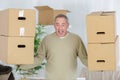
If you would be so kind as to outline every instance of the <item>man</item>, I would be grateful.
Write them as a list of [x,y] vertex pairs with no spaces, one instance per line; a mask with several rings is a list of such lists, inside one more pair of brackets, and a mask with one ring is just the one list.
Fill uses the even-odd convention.
[[[54,24],[55,32],[46,36],[42,41],[42,42],[38,49],[38,56],[39,60],[35,60],[36,62],[37,63],[42,62],[45,57],[47,61],[46,68],[46,80],[76,80],[76,75],[77,77],[76,73],[77,67],[77,56],[81,59],[82,63],[87,66],[87,53],[83,43],[79,36],[70,32],[67,31],[67,30],[69,26],[68,18],[64,15],[62,14],[60,14],[55,17]],[[22,66],[21,67],[22,69]],[[24,66],[23,67],[24,69]]]

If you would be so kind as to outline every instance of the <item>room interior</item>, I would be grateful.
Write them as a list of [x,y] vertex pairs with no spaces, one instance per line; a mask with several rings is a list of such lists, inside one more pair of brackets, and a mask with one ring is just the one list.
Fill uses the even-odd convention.
[[[108,11],[115,11],[115,25],[116,33],[119,37],[120,33],[120,22],[119,24],[120,18],[120,1],[118,0],[98,0],[89,0],[91,1],[83,0],[68,0],[70,1],[64,0],[11,0],[13,1],[7,0],[2,0],[0,3],[0,10],[2,10],[10,8],[27,9],[32,9],[36,11],[36,24],[38,24],[39,20],[38,21],[39,15],[38,16],[39,12],[35,7],[38,6],[48,6],[54,9],[62,10],[61,9],[67,10],[69,11],[66,15],[68,16],[70,24],[69,28],[69,32],[70,31],[79,35],[82,39],[84,43],[86,48],[88,43],[87,38],[86,16],[92,12],[103,11],[103,12]],[[118,70],[116,71],[99,71],[93,72],[95,71],[89,71],[81,62],[79,58],[78,60],[78,67],[77,71],[78,75],[78,80],[120,80],[120,63],[118,63]],[[43,80],[45,76],[45,67],[38,72],[39,73],[36,77],[36,75],[30,76],[29,77],[30,80]],[[1,64],[8,65],[12,66],[13,68],[14,76],[17,78],[14,80],[20,80],[21,77],[26,77],[22,75],[17,75],[20,73],[15,72],[15,66],[10,64],[6,64],[1,61]],[[44,27],[44,31],[48,34],[46,34],[44,36],[53,32],[54,32],[54,28],[53,25],[49,24],[51,25],[47,25]],[[120,46],[120,39],[118,42],[118,46]],[[119,49],[120,51],[120,48]]]

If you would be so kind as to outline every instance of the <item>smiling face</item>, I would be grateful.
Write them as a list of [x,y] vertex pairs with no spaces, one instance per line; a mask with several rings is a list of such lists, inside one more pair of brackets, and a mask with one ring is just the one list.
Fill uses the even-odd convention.
[[55,19],[54,28],[55,26],[56,35],[59,37],[63,37],[67,34],[67,30],[69,25],[67,18],[63,17],[58,17]]

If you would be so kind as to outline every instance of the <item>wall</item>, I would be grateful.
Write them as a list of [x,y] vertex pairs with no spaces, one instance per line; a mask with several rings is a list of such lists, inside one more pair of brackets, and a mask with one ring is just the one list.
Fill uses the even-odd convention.
[[[70,25],[70,29],[69,29],[70,31],[79,35],[80,35],[85,44],[86,45],[87,45],[86,30],[86,15],[91,12],[96,11],[116,11],[117,16],[116,20],[117,32],[119,36],[120,34],[120,26],[119,28],[120,24],[119,22],[120,20],[120,5],[119,7],[120,3],[120,0],[68,0],[70,1],[66,0],[1,0],[0,5],[0,10],[7,8],[33,8],[33,6],[38,6],[38,5],[42,6],[43,5],[47,5],[55,9],[66,9],[70,11],[67,16],[69,17]],[[54,30],[52,25],[51,25],[47,27],[46,26],[46,31],[49,33],[53,32]],[[79,66],[78,64],[78,71],[80,71],[82,64],[78,59]],[[37,21],[37,18],[36,19]]]

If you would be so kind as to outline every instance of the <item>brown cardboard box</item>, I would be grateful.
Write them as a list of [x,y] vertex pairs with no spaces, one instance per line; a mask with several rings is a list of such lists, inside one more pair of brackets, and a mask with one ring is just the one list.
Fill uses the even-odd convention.
[[88,44],[88,69],[91,71],[106,70],[117,70],[118,65],[119,61],[120,56],[119,58],[118,46],[118,43],[119,41],[117,37],[117,41],[113,43],[109,43],[99,44]]
[[87,35],[88,43],[99,43],[114,42],[115,41],[116,33],[115,17],[115,12],[94,12],[88,15],[87,16],[87,22],[86,20],[87,24]]
[[0,60],[6,63],[11,64],[33,64],[34,62],[34,38],[32,37],[10,37],[0,36]]
[[39,12],[39,17],[38,21],[39,19],[38,23],[41,24],[48,25],[52,25],[54,20],[54,17],[59,14],[65,14],[66,16],[67,12],[70,12],[67,10],[53,10],[55,9],[48,7],[50,6],[37,6],[35,7]]
[[0,35],[13,36],[35,36],[36,19],[36,15],[35,10],[31,9],[8,9],[0,11]]

